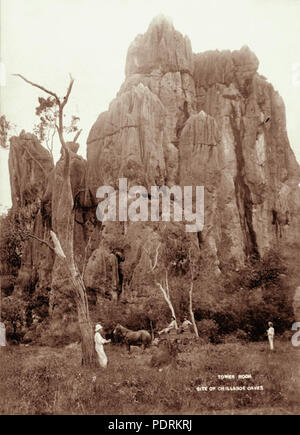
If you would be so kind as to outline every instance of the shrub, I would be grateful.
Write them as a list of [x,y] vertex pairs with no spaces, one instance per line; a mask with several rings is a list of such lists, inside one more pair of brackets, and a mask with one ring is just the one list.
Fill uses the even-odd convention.
[[197,327],[199,332],[199,336],[204,339],[207,338],[210,342],[215,343],[219,341],[218,333],[219,327],[218,329],[218,324],[213,320],[208,319],[204,319],[198,322],[197,323]]
[[237,330],[231,333],[224,336],[223,341],[225,343],[240,343],[249,341],[249,335],[244,331],[240,329],[237,329]]
[[1,263],[16,273],[16,271],[20,268],[21,264],[22,245],[22,241],[18,231],[16,229],[16,223],[14,215],[12,211],[8,211],[10,212],[5,216],[0,216],[0,255]]
[[18,298],[12,295],[2,299],[2,318],[6,327],[6,335],[8,340],[13,342],[17,342],[21,341],[24,335],[24,329],[26,317],[26,306],[25,302]]
[[[234,270],[228,267],[220,278],[213,280],[208,276],[195,284],[194,314],[196,320],[205,319],[213,320],[218,324],[219,330],[223,335],[231,334],[238,330],[244,331],[249,339],[257,341],[265,338],[268,321],[273,321],[276,333],[280,334],[289,328],[293,321],[292,296],[292,286],[289,282],[289,277],[285,276],[286,268],[285,263],[276,252],[270,251],[261,259],[250,259],[244,268]],[[213,281],[213,289],[211,287]]]
[[44,346],[55,347],[59,347],[67,345],[81,340],[81,336],[79,330],[78,321],[75,319],[70,318],[63,321],[59,320],[53,320],[50,322],[43,322],[39,328],[39,338],[36,339],[38,343]]
[[172,355],[170,350],[166,345],[164,348],[160,349],[158,349],[156,353],[151,357],[150,364],[151,367],[161,367],[165,365],[167,365],[171,363],[173,359],[173,355]]

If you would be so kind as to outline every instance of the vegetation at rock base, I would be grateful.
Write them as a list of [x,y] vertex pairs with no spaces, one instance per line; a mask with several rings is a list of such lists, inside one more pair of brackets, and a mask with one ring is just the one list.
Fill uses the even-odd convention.
[[5,115],[1,115],[0,118],[0,148],[7,149],[9,148],[9,144],[8,139],[11,134],[11,132],[15,129],[15,125],[12,122],[8,121]]
[[[74,116],[67,127],[64,111],[75,81],[71,76],[64,98],[19,74],[14,75],[49,95],[39,98],[35,113],[39,118],[33,134],[24,132],[10,138],[8,161],[13,205],[6,218],[1,218],[0,245],[1,275],[0,316],[6,327],[8,345],[0,350],[0,413],[22,414],[109,413],[198,413],[266,410],[297,411],[299,403],[299,350],[291,345],[291,327],[297,312],[293,313],[292,300],[300,277],[295,258],[299,256],[299,167],[288,141],[283,102],[273,87],[258,75],[258,59],[246,46],[239,50],[193,54],[189,40],[162,19],[152,23],[144,36],[139,36],[129,50],[126,62],[126,79],[114,101],[92,126],[87,141],[87,158],[78,155],[78,117]],[[119,177],[128,177],[128,186],[144,185],[150,198],[151,186],[205,186],[205,223],[202,232],[187,234],[182,221],[165,222],[165,211],[159,211],[160,222],[99,222],[96,216],[99,186],[117,186]],[[151,332],[154,344],[144,352],[137,347],[130,356],[112,332],[117,323],[134,330],[145,329]],[[107,347],[109,365],[106,372],[97,367],[94,340],[94,323],[104,325],[104,335],[112,341]],[[252,375],[250,380],[236,380],[237,387],[245,387],[244,391],[224,392],[221,387],[231,385],[217,377],[227,373]],[[168,325],[173,316],[176,328],[187,318],[193,323],[186,335],[173,331],[166,337],[157,333]],[[1,116],[0,147],[6,149],[13,125]],[[270,352],[265,330],[270,319],[275,326],[275,352]],[[56,132],[61,144],[61,156],[55,166],[52,152]],[[215,385],[218,390],[206,393],[201,387]],[[66,134],[75,132],[73,141],[65,141]],[[175,197],[172,193],[171,206],[175,210]]]
[[[198,330],[202,340],[217,343],[229,334],[234,335],[247,341],[264,340],[267,320],[272,319],[276,327],[276,333],[280,334],[289,329],[294,320],[292,301],[294,284],[292,280],[294,273],[286,267],[283,259],[274,251],[270,251],[261,259],[250,259],[243,268],[236,269],[233,265],[228,264],[219,278],[213,276],[209,257],[203,252],[195,269],[193,307]],[[173,237],[169,234],[170,243],[158,255],[159,268],[153,274],[147,270],[143,280],[156,290],[135,304],[130,304],[125,301],[115,301],[105,297],[94,297],[90,289],[88,294],[92,321],[101,321],[109,334],[118,322],[132,329],[146,329],[155,334],[169,322],[171,313],[160,291],[155,285],[161,273],[163,278],[168,269],[168,285],[173,306],[179,321],[189,315],[188,294],[191,279],[187,238]],[[6,323],[8,340],[30,342],[41,344],[51,343],[60,345],[70,343],[76,339],[78,331],[76,327],[48,326],[49,293],[45,290],[35,294],[32,290],[34,276],[27,285],[27,297],[19,298],[8,291],[3,291],[2,310],[2,317]],[[22,257],[22,247],[24,243],[24,235],[16,229],[25,224],[23,220],[13,227],[14,217],[10,214],[2,220],[2,228],[0,240],[0,252],[2,264],[8,264],[16,274]],[[76,308],[70,299],[70,303],[64,310],[63,317],[68,325],[75,324]],[[115,249],[122,250],[120,237],[116,249],[113,236],[109,241],[111,250]],[[33,322],[30,313],[38,314],[38,321]],[[50,339],[50,329],[54,335]],[[74,330],[69,335],[70,327]]]
[[[155,351],[152,347],[142,354],[137,348],[130,356],[124,348],[110,344],[106,349],[109,361],[108,370],[84,368],[80,366],[80,346],[75,344],[62,348],[9,346],[0,350],[0,414],[200,414],[211,413],[286,414],[299,412],[299,379],[298,375],[299,351],[291,345],[290,341],[277,341],[275,353],[269,351],[267,342],[244,345],[240,342],[215,345],[210,344],[202,345],[185,346],[184,352],[179,352],[175,361],[168,361],[159,368],[151,367],[150,362]],[[245,386],[245,391],[196,391],[202,386]],[[236,380],[220,380],[217,375],[235,374]],[[237,379],[238,374],[252,374],[252,379]],[[250,389],[261,385],[263,390]]]
[[17,272],[21,265],[21,255],[22,239],[19,233],[16,229],[16,219],[11,211],[6,215],[0,217],[0,255],[1,263],[7,267],[12,269]]

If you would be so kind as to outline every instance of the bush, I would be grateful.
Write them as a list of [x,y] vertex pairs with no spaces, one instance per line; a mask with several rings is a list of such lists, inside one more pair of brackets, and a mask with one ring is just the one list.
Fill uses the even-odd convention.
[[25,302],[17,298],[12,295],[2,299],[2,318],[6,327],[6,336],[9,341],[18,343],[17,342],[21,341],[24,335],[25,331],[24,326],[25,328],[26,314],[26,306]]
[[116,304],[116,302],[106,298],[98,297],[96,305],[96,308],[91,310],[91,318],[94,323],[101,323],[106,331],[112,331],[118,323],[125,325],[127,318],[127,310],[125,304]]
[[17,223],[14,215],[11,209],[8,214],[0,217],[0,257],[2,265],[8,268],[13,272],[16,273],[19,268],[20,268],[21,264],[22,244],[22,240],[16,228]]
[[37,343],[43,346],[56,347],[61,347],[76,342],[81,341],[81,337],[77,320],[71,318],[63,321],[59,320],[53,320],[49,323],[47,322],[43,322],[38,329],[39,338],[36,337]]
[[288,342],[291,342],[292,338],[292,337],[295,333],[296,332],[291,329],[289,330],[287,330],[280,334],[277,334],[275,337],[276,341],[277,340]]
[[230,334],[225,335],[223,339],[223,342],[226,343],[240,343],[249,341],[249,335],[244,331],[240,329],[237,330]]
[[210,342],[215,343],[219,342],[219,338],[218,333],[219,329],[218,325],[214,320],[204,319],[198,322],[197,321],[197,326],[199,334],[200,337],[205,339],[205,338],[209,340]]
[[213,281],[214,285],[211,289],[211,280],[208,276],[200,282],[195,283],[194,313],[196,320],[206,319],[215,321],[219,327],[219,331],[224,335],[232,334],[239,330],[244,331],[246,338],[256,341],[265,338],[268,321],[272,321],[274,325],[276,334],[280,334],[289,328],[293,322],[292,293],[293,287],[289,282],[289,278],[285,275],[286,267],[283,261],[277,253],[270,251],[261,259],[251,259],[243,268],[234,270],[227,268],[221,277]]

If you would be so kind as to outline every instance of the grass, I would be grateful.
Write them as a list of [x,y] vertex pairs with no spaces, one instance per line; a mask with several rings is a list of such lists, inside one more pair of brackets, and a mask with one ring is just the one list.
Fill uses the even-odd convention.
[[[178,355],[176,361],[160,369],[150,367],[149,361],[156,349],[151,348],[143,353],[137,348],[130,356],[123,347],[110,344],[106,346],[109,363],[108,369],[86,369],[81,366],[81,353],[80,346],[76,344],[62,348],[9,346],[5,348],[0,348],[0,414],[180,414],[239,414],[243,413],[252,414],[278,414],[300,413],[299,348],[292,347],[290,341],[277,341],[275,353],[270,353],[266,342],[254,343],[235,343],[215,345],[210,344],[204,345],[196,344],[186,345]],[[218,379],[218,375],[225,374],[251,374],[253,379],[241,380]],[[245,391],[217,391],[220,386],[245,386]],[[199,386],[216,386],[216,391],[196,391]],[[247,390],[247,387],[262,386],[264,390]]]

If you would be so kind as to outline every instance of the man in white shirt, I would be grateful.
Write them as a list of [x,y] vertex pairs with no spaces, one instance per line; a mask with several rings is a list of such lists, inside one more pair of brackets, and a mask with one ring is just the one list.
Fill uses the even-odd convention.
[[274,329],[273,324],[272,322],[268,322],[269,329],[267,331],[268,338],[270,346],[270,348],[273,352],[274,348],[274,337],[275,333]]
[[167,327],[157,333],[160,335],[164,333],[168,333],[170,330],[175,329],[177,330],[178,328],[177,329],[177,324],[175,319],[172,315],[172,320]]
[[180,328],[180,332],[188,331],[190,328],[190,327],[192,324],[187,318],[185,315],[184,320]]
[[1,322],[0,323],[0,346],[6,346],[6,333],[5,324]]
[[97,351],[99,365],[104,368],[107,368],[107,361],[108,363],[107,357],[104,350],[104,344],[112,342],[110,341],[112,340],[107,340],[103,338],[100,332],[103,329],[102,325],[98,324],[95,327],[95,336],[94,334],[95,347],[96,353]]

